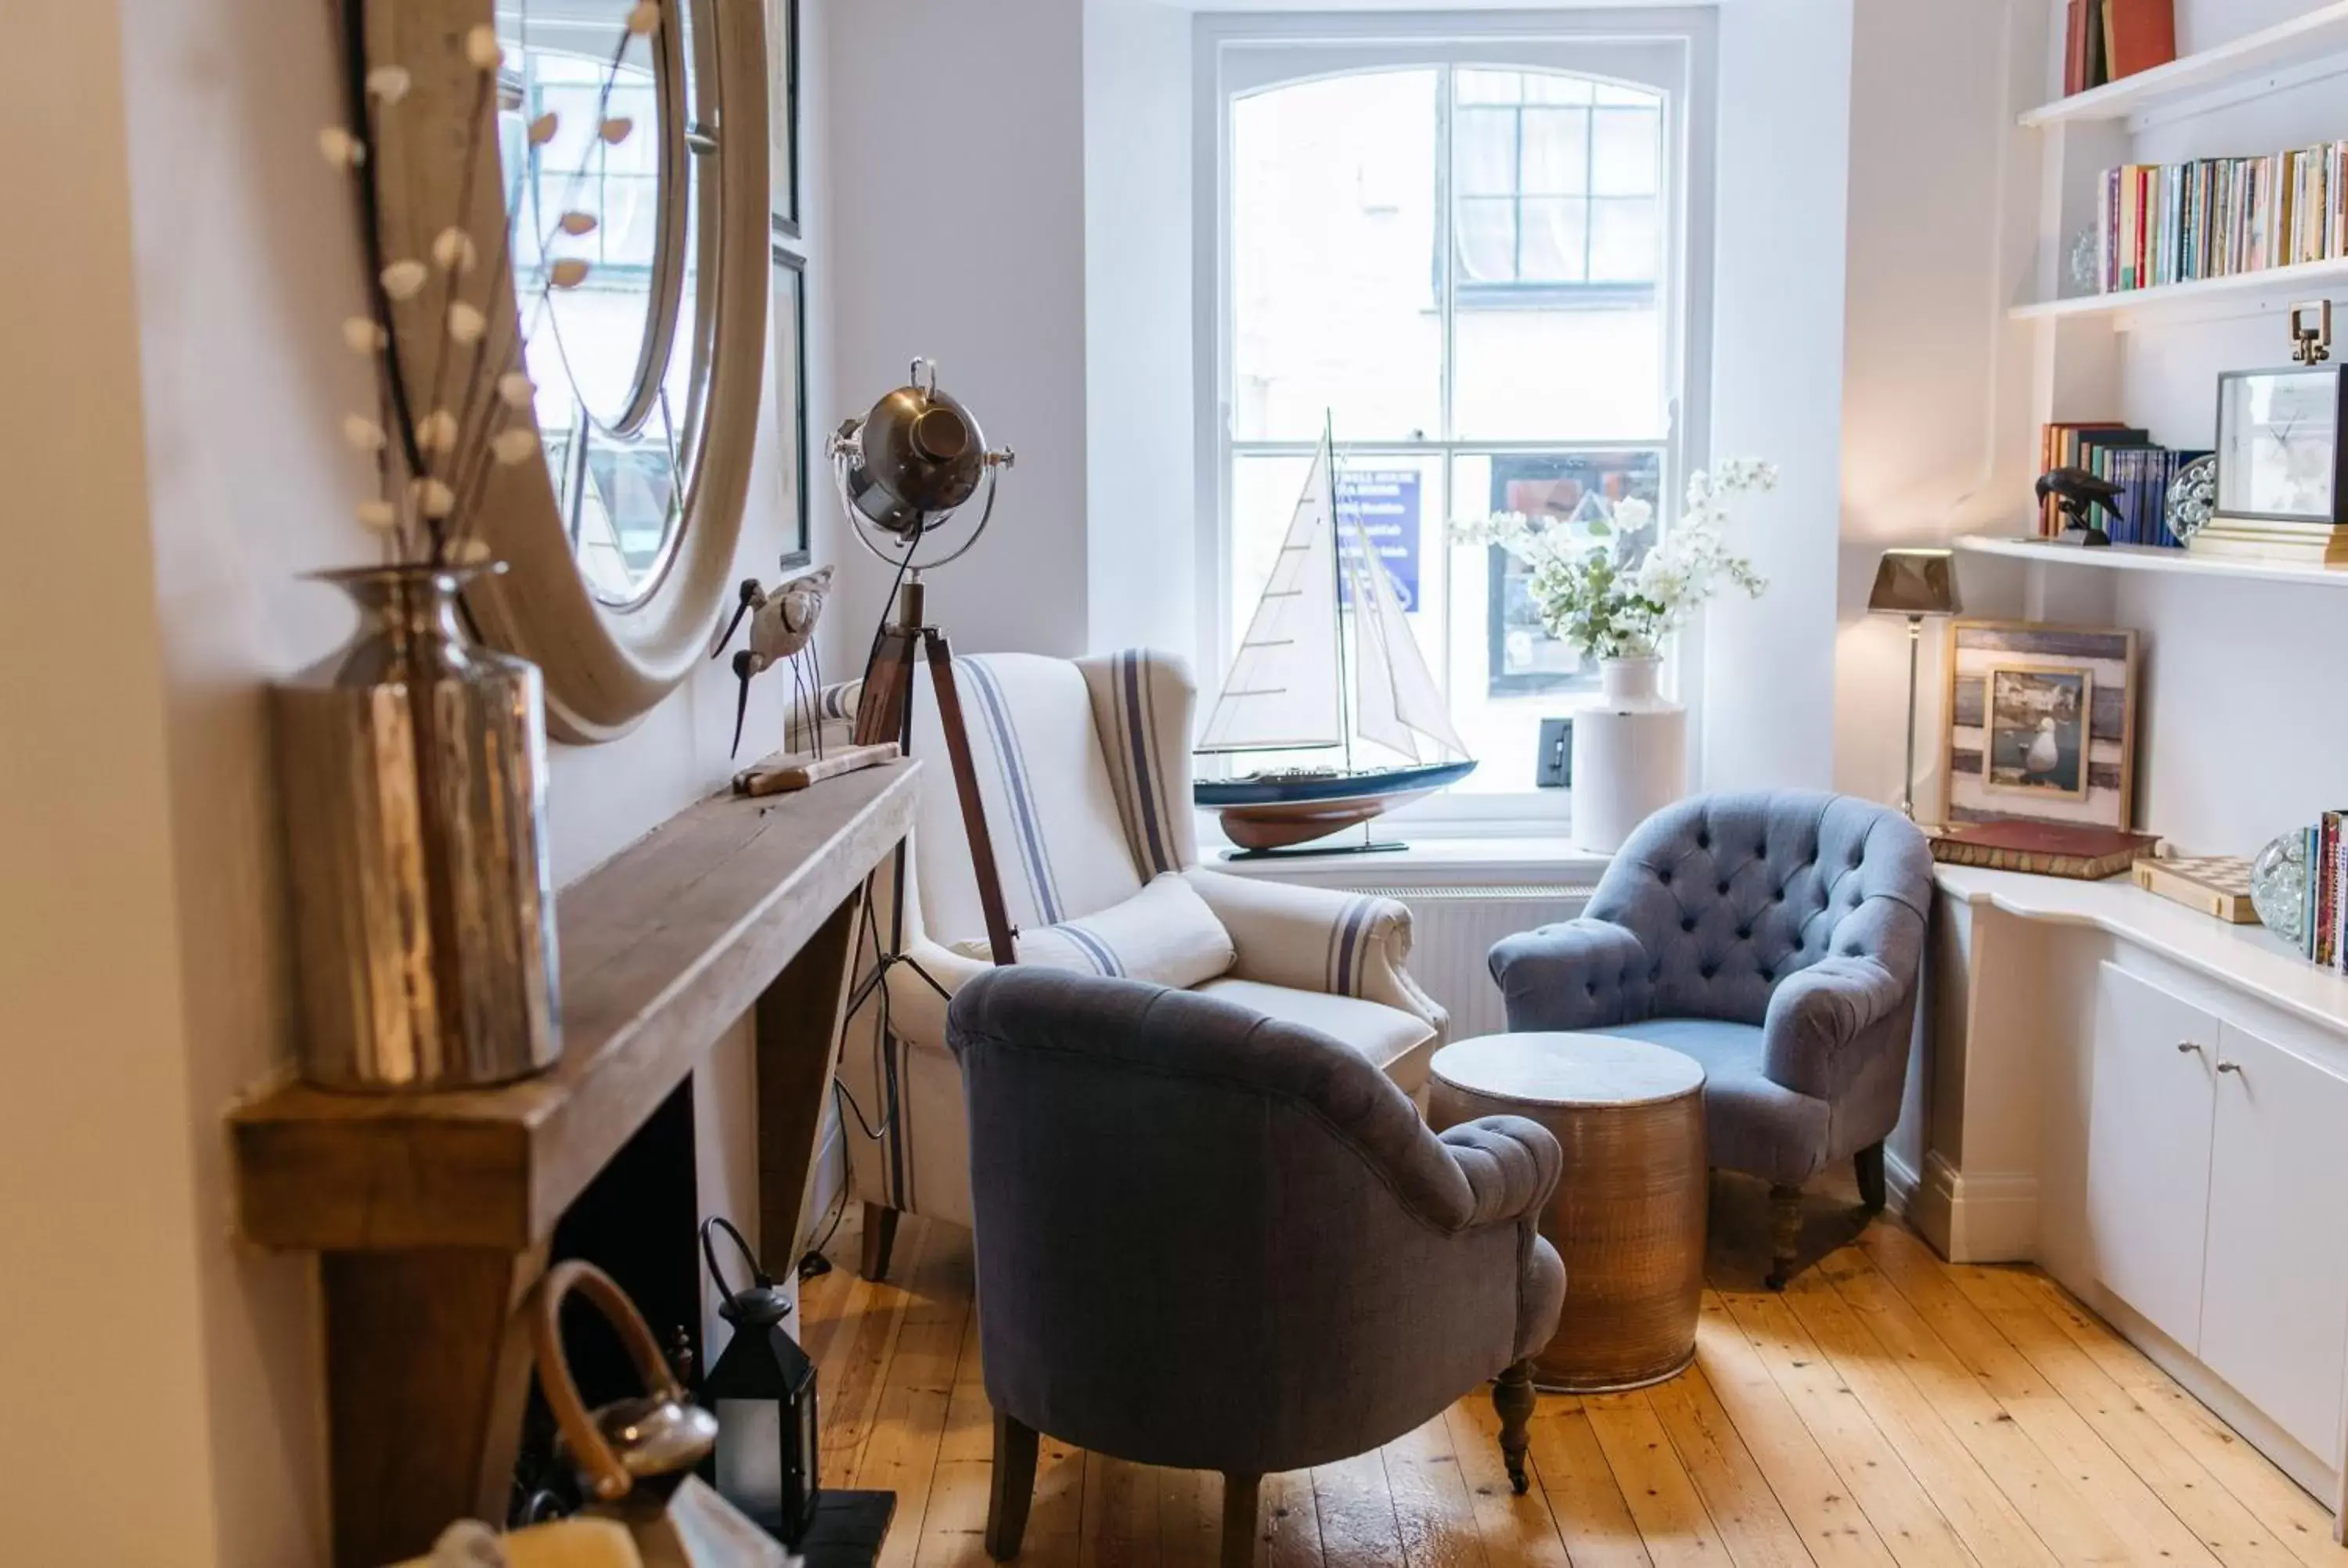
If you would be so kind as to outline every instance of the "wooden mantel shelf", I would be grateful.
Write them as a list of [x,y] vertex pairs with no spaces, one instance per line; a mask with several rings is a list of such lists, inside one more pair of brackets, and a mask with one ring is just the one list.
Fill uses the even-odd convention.
[[238,1107],[231,1115],[241,1230],[249,1240],[271,1247],[345,1253],[461,1246],[519,1254],[543,1244],[568,1206],[731,1023],[758,1004],[790,958],[806,948],[911,825],[918,764],[905,761],[831,780],[802,794],[757,800],[712,799],[688,810],[560,895],[557,916],[564,1053],[551,1073],[498,1090],[408,1097],[362,1096],[283,1086]]

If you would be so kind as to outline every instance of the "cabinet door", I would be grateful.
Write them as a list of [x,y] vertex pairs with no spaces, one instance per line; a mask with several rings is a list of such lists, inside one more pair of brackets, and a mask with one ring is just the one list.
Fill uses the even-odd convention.
[[2219,1025],[2215,1017],[2106,962],[2101,966],[2096,1005],[2086,1199],[2088,1234],[2096,1277],[2164,1333],[2189,1351],[2198,1348],[2201,1329],[2205,1226],[2210,1160],[2214,1069],[2218,1060]]
[[2339,1465],[2343,1358],[2348,1357],[2348,1165],[2339,1142],[2348,1123],[2348,1081],[2229,1023],[2221,1027],[2199,1357],[2209,1368],[2328,1464]]

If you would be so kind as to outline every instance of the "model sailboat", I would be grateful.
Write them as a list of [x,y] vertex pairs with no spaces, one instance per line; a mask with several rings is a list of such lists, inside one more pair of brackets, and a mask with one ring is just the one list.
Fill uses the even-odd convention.
[[[1219,811],[1225,834],[1246,853],[1341,853],[1399,845],[1363,844],[1294,849],[1455,783],[1475,769],[1371,541],[1336,508],[1333,444],[1325,433],[1276,562],[1196,750],[1205,754],[1344,748],[1344,766],[1287,769],[1195,784],[1197,804]],[[1396,765],[1355,767],[1355,735],[1405,759]],[[1340,608],[1349,600],[1354,612],[1354,649],[1349,661]]]

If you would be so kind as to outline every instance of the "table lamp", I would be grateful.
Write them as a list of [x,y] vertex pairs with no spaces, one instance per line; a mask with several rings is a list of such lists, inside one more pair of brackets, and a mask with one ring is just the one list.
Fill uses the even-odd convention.
[[1869,597],[1869,610],[1873,613],[1905,616],[1909,630],[1909,678],[1906,766],[1900,808],[1913,821],[1919,649],[1924,618],[1956,614],[1961,609],[1955,580],[1953,551],[1943,548],[1897,548],[1885,551]]

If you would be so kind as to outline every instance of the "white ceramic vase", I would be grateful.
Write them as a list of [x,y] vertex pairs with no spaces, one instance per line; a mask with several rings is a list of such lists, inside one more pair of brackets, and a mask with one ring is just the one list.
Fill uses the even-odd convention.
[[1603,659],[1601,702],[1575,714],[1572,734],[1571,788],[1572,837],[1578,846],[1596,852],[1612,853],[1647,816],[1684,794],[1686,784],[1686,710],[1659,694],[1660,657]]

